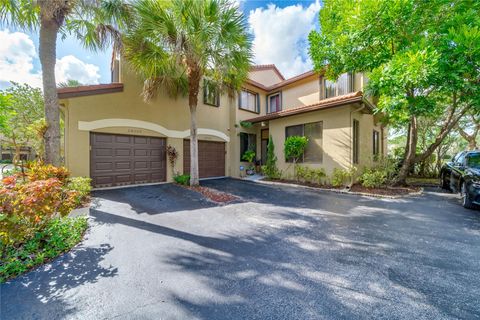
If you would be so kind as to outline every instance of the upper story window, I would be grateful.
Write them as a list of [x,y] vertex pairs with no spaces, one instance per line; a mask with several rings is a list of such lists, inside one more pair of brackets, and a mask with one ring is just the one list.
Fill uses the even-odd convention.
[[267,98],[267,113],[277,112],[282,110],[282,105],[281,92],[280,92],[269,95]]
[[340,75],[337,81],[331,81],[324,78],[324,97],[329,98],[346,94],[352,92],[354,88],[353,81],[354,78],[352,73],[345,73]]
[[213,82],[210,81],[206,79],[204,79],[203,86],[203,99],[204,104],[219,107],[219,102],[220,98],[218,89]]
[[260,109],[259,97],[258,93],[255,93],[244,89],[240,91],[239,98],[239,108],[245,110],[257,113],[259,113]]

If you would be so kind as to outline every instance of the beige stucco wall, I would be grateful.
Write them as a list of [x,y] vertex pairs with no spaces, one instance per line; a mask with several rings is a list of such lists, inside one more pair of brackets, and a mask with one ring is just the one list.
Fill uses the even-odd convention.
[[[361,172],[365,167],[369,167],[375,164],[373,154],[373,131],[375,130],[380,133],[380,139],[382,139],[382,128],[380,123],[375,123],[373,114],[358,112],[353,113],[353,118],[359,121],[360,144],[359,149],[359,162],[356,166]],[[382,147],[382,143],[380,140],[380,150]],[[386,144],[384,139],[384,149]]]
[[312,76],[305,80],[298,83],[295,83],[286,87],[282,88],[282,106],[283,110],[289,109],[301,106],[309,105],[315,103],[319,101],[320,94],[319,89],[320,89],[319,78],[318,76]]
[[[167,144],[175,145],[179,153],[183,155],[183,147],[182,138],[170,137],[155,130],[151,130],[147,127],[129,125],[129,120],[138,120],[148,125],[158,125],[172,132],[182,132],[190,129],[190,116],[187,98],[183,97],[172,99],[162,92],[149,103],[145,103],[140,96],[142,84],[134,75],[125,72],[122,76],[125,92],[79,97],[62,101],[66,110],[66,139],[68,147],[66,149],[66,164],[74,176],[89,176],[90,169],[89,150],[89,131],[137,135],[158,136],[167,136]],[[233,101],[225,95],[221,96],[219,107],[214,107],[203,104],[203,95],[199,93],[199,102],[197,112],[197,125],[199,129],[208,129],[214,131],[220,135],[230,136],[230,108]],[[80,124],[88,126],[97,120],[108,120],[117,119],[118,124],[125,120],[125,124],[92,129],[79,129]],[[214,135],[200,135],[198,139],[222,141],[221,137]],[[176,166],[176,171],[183,172],[183,160],[179,159]],[[226,173],[229,174],[230,167],[229,156],[227,147]],[[171,181],[171,168],[167,168],[168,181]]]
[[284,152],[285,128],[288,126],[320,121],[323,121],[323,159],[322,163],[302,163],[313,168],[324,168],[329,175],[335,167],[348,168],[350,164],[350,135],[349,116],[350,108],[346,105],[345,107],[313,112],[275,120],[269,122],[269,132],[272,136],[278,161],[278,167],[287,176],[293,175],[293,166],[285,161]]
[[282,80],[278,75],[273,69],[265,69],[263,70],[251,70],[249,73],[249,78],[252,80],[262,84],[265,86],[271,86],[278,83],[282,81]]
[[[141,99],[142,84],[137,77],[128,72],[128,68],[122,68],[121,78],[124,84],[124,92],[71,98],[61,101],[65,108],[66,164],[74,176],[89,176],[90,168],[90,132],[97,132],[166,137],[168,144],[173,146],[180,152],[175,168],[176,172],[183,172],[183,139],[188,137],[188,131],[190,127],[190,116],[187,99],[183,97],[176,99],[171,98],[161,91],[156,98],[147,104]],[[245,88],[258,93],[260,97],[260,114],[238,109],[238,98],[231,99],[222,94],[219,107],[214,107],[203,104],[203,94],[199,93],[199,103],[197,111],[197,123],[199,130],[206,129],[208,133],[199,135],[199,140],[226,141],[226,176],[240,176],[239,166],[248,164],[240,160],[240,132],[255,133],[257,137],[257,160],[261,157],[260,129],[268,127],[274,139],[280,169],[288,173],[291,166],[283,160],[283,147],[286,126],[323,120],[323,163],[307,165],[325,168],[328,174],[336,167],[348,168],[351,163],[351,124],[350,113],[355,107],[346,106],[274,120],[248,128],[241,127],[240,122],[266,113],[266,100],[267,92],[246,84]],[[282,95],[284,108],[310,104],[318,101],[319,89],[319,77],[312,77],[283,88]],[[372,151],[373,115],[354,114],[361,122],[361,165],[367,165]],[[173,168],[167,167],[167,181],[173,181]],[[178,137],[178,134],[187,132],[187,136]]]
[[[378,130],[380,133],[382,129],[379,123],[375,125],[373,115],[369,114],[365,114],[358,110],[361,104],[353,104],[351,105],[308,113],[270,121],[268,125],[270,134],[272,135],[278,160],[278,166],[287,178],[293,176],[293,165],[285,161],[284,154],[285,128],[289,126],[314,122],[323,121],[323,159],[322,163],[302,163],[302,165],[308,166],[314,168],[324,168],[328,176],[331,175],[334,168],[348,169],[353,165],[361,171],[364,167],[371,166],[373,157],[373,129]],[[360,146],[359,165],[352,164],[352,127],[353,119],[360,120]],[[386,154],[386,134],[384,134],[384,154]],[[257,136],[260,136],[260,130],[262,129],[259,125],[257,128]]]

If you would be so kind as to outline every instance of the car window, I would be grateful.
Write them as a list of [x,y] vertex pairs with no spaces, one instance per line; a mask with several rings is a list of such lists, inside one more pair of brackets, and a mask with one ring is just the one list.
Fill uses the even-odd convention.
[[465,153],[461,153],[459,157],[457,159],[455,163],[459,165],[463,165],[465,162]]
[[458,153],[453,157],[452,161],[453,163],[457,163],[459,158],[463,153],[464,152],[460,152]]
[[480,169],[480,153],[472,153],[468,155],[467,160],[467,166],[471,168],[475,168]]

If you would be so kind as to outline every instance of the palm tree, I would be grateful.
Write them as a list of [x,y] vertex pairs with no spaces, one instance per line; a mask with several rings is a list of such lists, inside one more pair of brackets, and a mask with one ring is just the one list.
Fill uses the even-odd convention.
[[190,185],[199,185],[198,158],[198,145],[196,113],[201,80],[206,78],[221,92],[228,92],[231,98],[247,77],[251,59],[251,40],[248,34],[244,17],[236,5],[227,0],[173,0],[169,2],[161,0],[141,0],[134,4],[134,18],[124,37],[124,54],[131,65],[144,80],[143,96],[147,101],[153,98],[162,86],[173,98],[181,95],[188,96],[188,105],[191,117],[190,132],[190,148],[191,160]]
[[121,37],[118,28],[124,25],[129,12],[129,6],[122,0],[0,0],[0,24],[13,26],[21,29],[32,30],[39,29],[39,55],[42,71],[43,90],[45,106],[45,116],[47,127],[44,137],[45,149],[45,162],[57,165],[61,165],[60,141],[60,111],[56,88],[55,70],[57,37],[60,32],[64,36],[68,33],[72,33],[80,39],[85,47],[92,49],[104,49],[113,43],[115,49],[119,50]]

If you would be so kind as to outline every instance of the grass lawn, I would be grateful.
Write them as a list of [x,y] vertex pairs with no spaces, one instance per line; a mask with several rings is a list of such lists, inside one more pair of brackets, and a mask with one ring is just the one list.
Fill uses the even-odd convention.
[[439,179],[437,178],[432,178],[414,177],[410,177],[408,178],[407,179],[407,184],[410,185],[439,185]]

